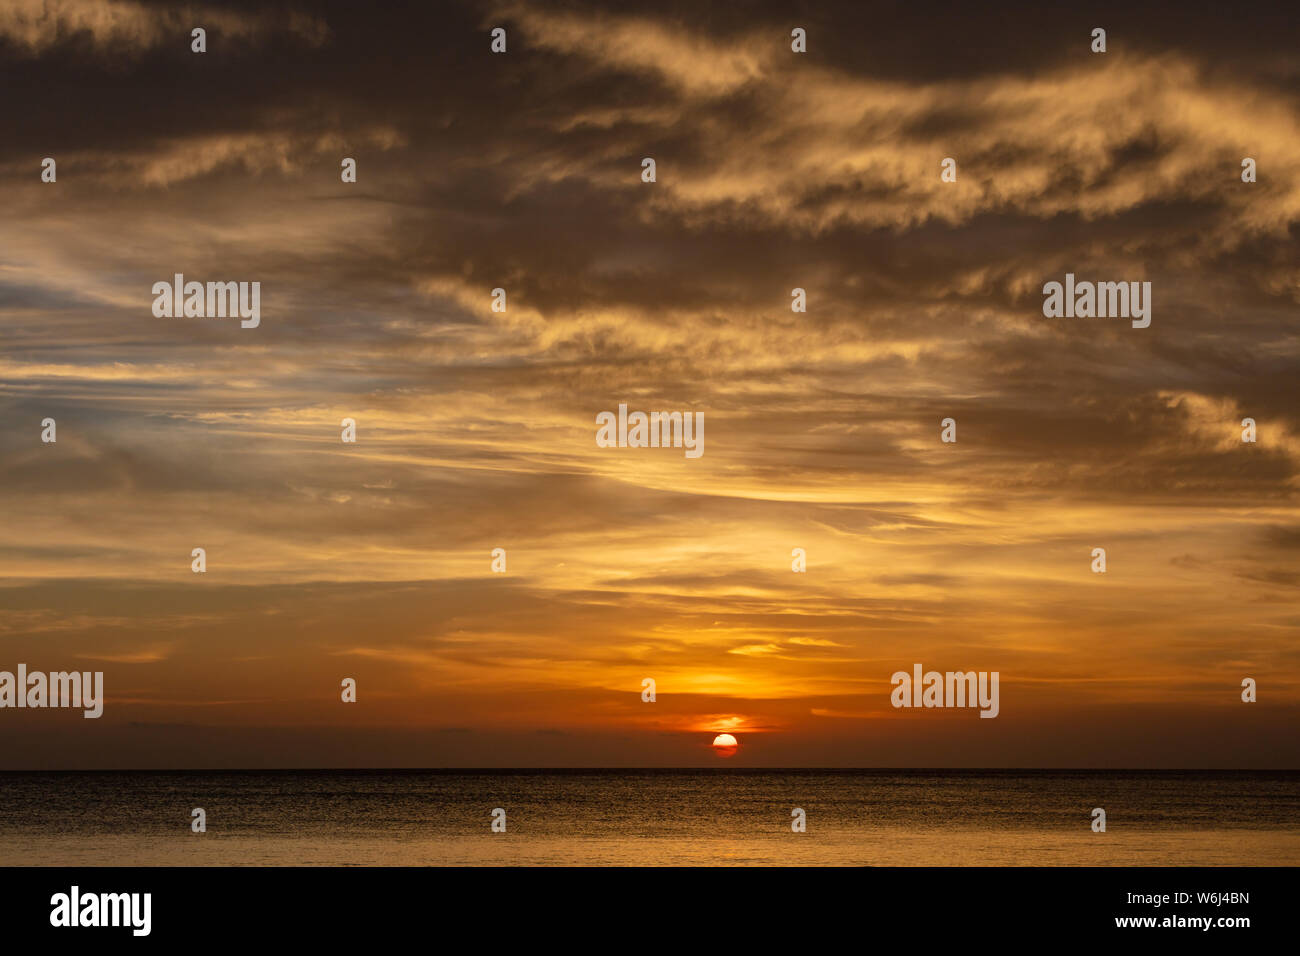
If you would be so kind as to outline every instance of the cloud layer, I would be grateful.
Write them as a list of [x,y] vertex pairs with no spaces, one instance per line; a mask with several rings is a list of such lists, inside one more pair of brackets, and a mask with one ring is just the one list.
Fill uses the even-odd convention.
[[[4,88],[22,92],[0,145],[0,322],[0,482],[3,486],[0,639],[6,661],[107,671],[109,747],[25,714],[13,764],[188,760],[181,745],[143,746],[140,727],[174,724],[211,737],[204,765],[284,761],[226,733],[242,727],[293,733],[306,764],[367,763],[351,742],[358,724],[403,740],[376,760],[393,763],[693,764],[711,729],[736,731],[744,759],[780,764],[1296,766],[1300,557],[1300,347],[1297,343],[1300,116],[1293,25],[1266,13],[1225,23],[1193,7],[1177,24],[1120,8],[1067,16],[857,10],[710,12],[693,5],[514,4],[392,11],[337,4],[200,6],[13,3],[0,14]],[[1003,673],[1002,717],[972,724],[889,709],[889,675],[914,663]],[[262,283],[262,323],[153,317],[150,286],[175,275]],[[1153,322],[1043,318],[1041,287],[1064,276],[1153,283]],[[704,412],[705,454],[595,447],[595,415],[618,407]],[[353,675],[367,707],[340,711],[336,687]],[[1251,715],[1237,697],[1246,675],[1263,688]],[[1109,53],[1088,52],[1097,23],[1109,27]],[[189,52],[191,27],[209,29],[208,53]],[[491,27],[507,28],[508,54],[489,52]],[[792,26],[808,29],[808,54],[790,52]],[[1093,547],[1108,549],[1108,574],[1089,572]],[[208,573],[190,573],[191,548],[207,548]],[[58,420],[58,444],[39,442],[42,418]],[[508,574],[489,572],[494,547],[508,550]],[[658,702],[640,703],[641,678],[657,679]],[[790,573],[792,548],[807,549],[808,573]],[[1242,158],[1258,161],[1258,183],[1241,183]],[[358,182],[340,182],[342,158],[357,159]],[[958,182],[940,182],[942,158],[957,159]],[[807,289],[808,312],[790,312],[792,288]],[[57,159],[58,183],[39,181],[45,156]],[[1258,443],[1240,442],[1243,417],[1258,422]],[[345,417],[357,420],[357,444],[339,442]],[[958,443],[938,441],[946,417],[957,420]],[[642,158],[656,159],[657,182],[641,182]],[[507,312],[490,310],[495,287],[507,289]],[[1139,719],[1149,745],[1126,740]]]

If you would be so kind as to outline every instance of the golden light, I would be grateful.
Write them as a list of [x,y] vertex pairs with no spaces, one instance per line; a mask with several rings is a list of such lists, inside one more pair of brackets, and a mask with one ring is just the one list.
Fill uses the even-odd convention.
[[737,739],[732,735],[728,733],[717,734],[712,743],[712,746],[716,754],[720,757],[731,757],[736,753],[739,747]]

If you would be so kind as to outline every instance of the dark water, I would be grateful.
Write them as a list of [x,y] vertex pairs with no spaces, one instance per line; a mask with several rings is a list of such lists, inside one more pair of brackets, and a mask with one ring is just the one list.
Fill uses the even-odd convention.
[[[1300,865],[1300,772],[892,771],[635,770],[631,771],[367,771],[0,773],[0,865],[353,864],[530,864],[1219,865]],[[191,832],[193,808],[206,810],[207,833]],[[806,811],[807,833],[791,832],[791,810]],[[1106,809],[1107,832],[1092,832],[1092,809]],[[494,807],[506,810],[506,833],[490,830]]]

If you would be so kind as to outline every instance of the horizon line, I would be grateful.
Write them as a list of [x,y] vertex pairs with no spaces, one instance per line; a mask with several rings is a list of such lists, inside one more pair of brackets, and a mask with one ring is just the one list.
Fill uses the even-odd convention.
[[1206,767],[1173,768],[1167,767],[1125,767],[1109,768],[1087,767],[808,767],[667,766],[592,767],[428,767],[395,766],[391,767],[326,767],[110,768],[48,768],[0,769],[0,774],[37,773],[343,773],[351,772],[364,773],[586,773],[640,772],[743,772],[764,773],[799,772],[853,773],[873,772],[980,773],[1063,773],[1300,773],[1297,767],[1246,768]]

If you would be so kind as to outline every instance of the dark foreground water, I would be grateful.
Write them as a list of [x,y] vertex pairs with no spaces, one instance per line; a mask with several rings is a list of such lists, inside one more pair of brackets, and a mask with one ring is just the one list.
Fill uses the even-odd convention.
[[[613,771],[369,771],[0,773],[0,865],[603,865],[774,864],[825,865],[1300,865],[1300,772],[895,771],[617,770]],[[807,833],[791,832],[792,809],[807,811]],[[191,810],[206,810],[207,833],[191,832]],[[1092,832],[1092,809],[1106,809],[1107,833]],[[507,832],[491,832],[492,809],[505,809]]]

